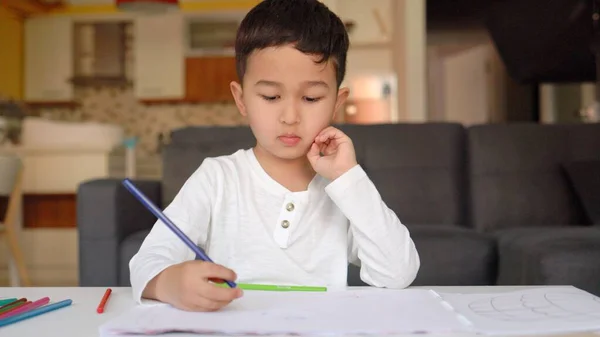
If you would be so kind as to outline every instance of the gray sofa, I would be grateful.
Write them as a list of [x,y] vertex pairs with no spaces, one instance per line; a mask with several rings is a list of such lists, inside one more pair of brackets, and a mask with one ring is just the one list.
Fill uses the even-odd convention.
[[[459,124],[445,123],[424,123],[420,124],[337,125],[354,140],[358,160],[378,188],[384,200],[409,228],[421,257],[421,269],[413,285],[483,285],[570,284],[600,295],[600,225],[600,200],[600,147],[600,124],[545,125],[531,124],[479,125],[466,128]],[[80,286],[129,286],[128,263],[156,219],[123,188],[119,179],[99,179],[80,184],[77,198],[77,213],[79,238]],[[250,148],[255,142],[248,127],[235,127],[188,127],[173,131],[169,144],[163,148],[163,179],[159,181],[136,181],[136,185],[163,208],[169,203],[187,178],[206,157],[229,154],[240,148]],[[362,285],[356,267],[349,266],[349,285]]]

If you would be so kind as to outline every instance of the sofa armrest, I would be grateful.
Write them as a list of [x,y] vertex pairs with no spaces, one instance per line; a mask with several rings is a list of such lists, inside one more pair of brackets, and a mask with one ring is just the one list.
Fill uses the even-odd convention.
[[[123,281],[119,282],[120,258],[120,245],[127,236],[142,230],[149,230],[156,221],[155,217],[129,192],[123,187],[121,179],[99,179],[85,182],[79,185],[77,193],[77,226],[79,241],[79,286],[128,286]],[[152,201],[159,207],[161,198],[161,185],[159,181],[149,181],[133,180],[134,184]]]

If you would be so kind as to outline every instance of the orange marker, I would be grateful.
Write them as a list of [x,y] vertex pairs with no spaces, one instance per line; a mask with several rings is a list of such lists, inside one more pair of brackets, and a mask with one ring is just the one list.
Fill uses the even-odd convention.
[[111,288],[108,288],[105,293],[102,299],[97,308],[97,313],[102,313],[104,312],[104,308],[112,291]]

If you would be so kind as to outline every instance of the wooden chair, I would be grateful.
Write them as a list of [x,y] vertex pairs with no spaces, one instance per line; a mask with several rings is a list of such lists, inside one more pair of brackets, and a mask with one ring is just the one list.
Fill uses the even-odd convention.
[[31,284],[20,242],[18,235],[22,195],[23,165],[19,157],[15,155],[0,155],[0,195],[4,196],[8,196],[8,204],[6,212],[4,216],[4,221],[0,223],[0,233],[7,243],[8,248],[10,252],[12,260],[17,271],[20,286],[30,286]]

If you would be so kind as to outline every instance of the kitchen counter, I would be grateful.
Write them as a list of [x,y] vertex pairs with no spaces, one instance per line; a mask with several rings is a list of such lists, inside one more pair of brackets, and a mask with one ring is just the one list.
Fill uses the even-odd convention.
[[15,154],[21,158],[24,166],[23,189],[24,193],[39,194],[74,194],[80,183],[86,180],[105,177],[109,177],[108,160],[110,150],[105,148],[76,146],[77,147],[47,147],[3,146],[0,149],[0,154]]

